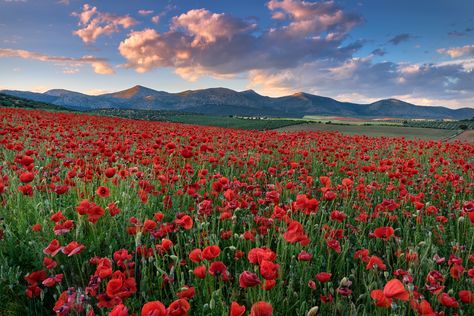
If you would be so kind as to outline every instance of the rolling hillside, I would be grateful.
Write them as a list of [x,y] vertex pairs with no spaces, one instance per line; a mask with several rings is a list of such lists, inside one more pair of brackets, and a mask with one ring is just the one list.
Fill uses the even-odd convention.
[[72,91],[56,89],[41,93],[7,90],[1,91],[2,93],[32,100],[50,103],[72,109],[84,110],[99,109],[124,109],[178,111],[198,113],[210,115],[268,116],[277,117],[301,117],[305,115],[324,115],[362,117],[385,117],[408,118],[441,119],[466,119],[474,116],[474,108],[452,109],[439,106],[419,106],[395,99],[385,99],[369,104],[360,104],[338,101],[334,99],[301,92],[292,95],[274,98],[261,95],[252,90],[248,90],[240,92],[224,88],[214,88],[199,90],[190,90],[177,93],[171,93],[155,90],[141,86],[135,86],[126,90],[94,96],[84,94]]

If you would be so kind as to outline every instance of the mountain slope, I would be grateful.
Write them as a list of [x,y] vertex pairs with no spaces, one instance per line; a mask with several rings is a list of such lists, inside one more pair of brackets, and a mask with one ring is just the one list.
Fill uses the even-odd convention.
[[266,116],[299,117],[306,115],[320,115],[366,117],[426,118],[435,119],[466,119],[474,116],[474,109],[470,108],[456,109],[456,110],[443,107],[419,106],[395,99],[387,99],[368,104],[360,104],[338,101],[334,99],[300,92],[292,95],[274,98],[261,95],[252,90],[248,90],[240,92],[225,88],[214,88],[198,90],[190,90],[177,93],[171,93],[155,90],[138,85],[128,89],[112,93],[93,96],[66,90],[56,89],[41,93],[6,90],[0,91],[6,94],[81,110],[96,109],[134,109],[157,110],[190,112],[215,115]]
[[33,109],[54,110],[66,110],[65,108],[60,106],[47,103],[33,100],[29,99],[21,98],[14,96],[0,93],[0,107],[4,107],[27,108]]

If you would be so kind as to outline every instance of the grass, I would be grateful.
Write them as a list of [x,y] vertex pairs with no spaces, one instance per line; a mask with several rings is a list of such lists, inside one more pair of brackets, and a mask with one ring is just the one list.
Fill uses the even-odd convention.
[[459,134],[460,130],[448,130],[429,128],[421,128],[397,126],[382,126],[348,125],[327,124],[313,123],[306,123],[304,124],[284,127],[277,130],[286,132],[303,131],[335,131],[350,135],[364,135],[374,137],[380,137],[384,136],[389,137],[405,137],[408,139],[435,139],[435,140],[448,138],[454,135]]

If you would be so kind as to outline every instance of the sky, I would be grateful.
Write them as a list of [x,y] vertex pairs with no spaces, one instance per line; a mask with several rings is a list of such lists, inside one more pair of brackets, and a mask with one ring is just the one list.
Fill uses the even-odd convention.
[[0,88],[43,92],[49,89],[60,88],[94,95],[127,89],[135,85],[141,85],[157,90],[173,92],[214,87],[225,87],[239,91],[252,89],[263,95],[280,96],[302,91],[352,102],[369,103],[384,98],[395,98],[421,105],[441,105],[453,108],[474,107],[474,0],[341,0],[337,1],[295,0],[121,0],[92,1],[72,0],[0,0]]

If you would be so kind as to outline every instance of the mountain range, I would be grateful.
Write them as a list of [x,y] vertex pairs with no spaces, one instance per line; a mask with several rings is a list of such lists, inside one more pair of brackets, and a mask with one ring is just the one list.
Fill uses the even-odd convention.
[[198,90],[189,90],[177,93],[171,93],[155,90],[138,85],[129,89],[112,93],[97,95],[90,95],[62,89],[55,89],[40,93],[12,90],[2,90],[1,93],[27,99],[44,102],[77,110],[112,109],[131,109],[177,111],[199,113],[212,115],[264,116],[283,117],[301,117],[307,115],[323,115],[353,117],[374,117],[441,119],[465,119],[474,117],[474,108],[451,109],[440,106],[419,106],[396,99],[385,99],[369,104],[361,104],[346,102],[341,102],[331,98],[300,92],[288,96],[276,97],[263,96],[252,90],[248,90],[240,92],[225,88],[213,88]]

